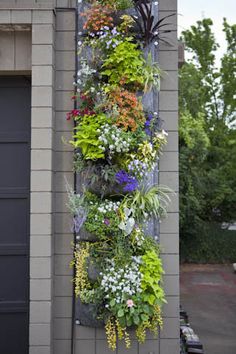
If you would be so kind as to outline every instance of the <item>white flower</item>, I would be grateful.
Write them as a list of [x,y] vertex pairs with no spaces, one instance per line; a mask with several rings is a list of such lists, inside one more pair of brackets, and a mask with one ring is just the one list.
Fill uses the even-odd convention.
[[162,133],[164,136],[168,136],[168,134],[163,128]]

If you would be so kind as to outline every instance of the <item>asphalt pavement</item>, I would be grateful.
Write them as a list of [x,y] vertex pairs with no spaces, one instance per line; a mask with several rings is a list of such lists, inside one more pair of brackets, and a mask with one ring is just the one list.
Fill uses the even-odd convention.
[[189,316],[189,321],[195,333],[199,336],[204,348],[204,354],[236,354],[236,275],[233,271],[232,265],[192,265],[186,264],[181,266],[181,278],[180,282],[181,294],[181,302],[182,306],[187,312]]

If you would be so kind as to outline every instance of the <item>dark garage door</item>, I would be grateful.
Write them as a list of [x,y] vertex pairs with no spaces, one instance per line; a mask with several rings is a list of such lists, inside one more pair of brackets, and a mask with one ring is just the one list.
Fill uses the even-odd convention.
[[30,210],[29,206],[30,174],[30,121],[31,91],[30,79],[26,77],[0,77],[0,354],[28,354],[29,282],[29,244]]

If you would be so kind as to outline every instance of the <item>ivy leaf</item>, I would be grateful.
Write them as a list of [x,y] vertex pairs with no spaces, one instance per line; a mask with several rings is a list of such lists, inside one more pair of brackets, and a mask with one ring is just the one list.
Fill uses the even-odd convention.
[[132,325],[132,320],[133,319],[129,318],[127,320],[127,325],[128,327]]
[[110,302],[110,306],[112,307],[116,306],[114,305],[116,304],[114,299],[113,298]]
[[119,317],[123,317],[124,315],[124,310],[123,309],[119,309],[117,315]]
[[124,317],[120,317],[122,318],[119,318],[119,322],[122,328],[126,327],[126,322]]
[[153,294],[149,294],[151,295],[147,296],[147,300],[150,305],[153,305],[155,302],[156,298]]
[[147,315],[143,314],[141,314],[141,320],[144,322],[148,321],[149,317]]
[[130,313],[133,314],[134,314],[135,310],[132,306],[130,309]]

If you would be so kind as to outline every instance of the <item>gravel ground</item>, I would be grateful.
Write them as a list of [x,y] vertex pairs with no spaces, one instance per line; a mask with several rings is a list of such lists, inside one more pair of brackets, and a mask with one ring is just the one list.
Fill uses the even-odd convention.
[[181,266],[181,278],[180,282],[181,292],[181,303],[183,307],[188,313],[191,326],[199,337],[204,347],[204,354],[236,354],[236,275],[233,271],[232,265],[200,265],[186,264]]

